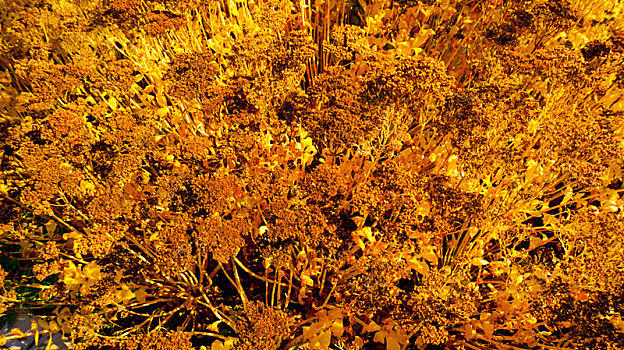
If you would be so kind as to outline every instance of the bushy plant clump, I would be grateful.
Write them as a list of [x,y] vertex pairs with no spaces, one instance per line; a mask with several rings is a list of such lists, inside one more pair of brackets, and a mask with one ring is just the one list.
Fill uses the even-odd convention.
[[0,342],[62,331],[77,349],[289,349],[624,349],[624,228],[622,187],[624,159],[624,4],[608,0],[489,0],[357,0],[178,0],[0,0],[0,314],[27,310],[39,319],[31,332],[0,335]]

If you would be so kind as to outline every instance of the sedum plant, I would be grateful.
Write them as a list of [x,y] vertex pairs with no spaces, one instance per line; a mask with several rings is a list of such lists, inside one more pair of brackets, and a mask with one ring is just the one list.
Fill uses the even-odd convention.
[[0,312],[7,319],[19,309],[38,317],[31,332],[14,331],[0,337],[0,342],[60,332],[78,349],[353,349],[624,349],[624,232],[622,187],[624,159],[624,27],[621,2],[606,0],[489,1],[335,0],[101,0],[0,0],[0,262]]

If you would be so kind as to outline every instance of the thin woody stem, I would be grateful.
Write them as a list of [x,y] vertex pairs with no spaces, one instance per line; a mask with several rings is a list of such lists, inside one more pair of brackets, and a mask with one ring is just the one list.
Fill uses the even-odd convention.
[[216,309],[208,297],[203,290],[200,290],[200,292],[205,301],[205,303],[198,299],[198,303],[203,304],[201,305],[207,306],[218,319],[226,324],[235,331],[236,331],[237,327],[236,327],[234,322],[228,317],[220,312],[220,311]]
[[281,286],[287,286],[287,284],[258,275],[256,274],[245,266],[238,258],[234,257],[233,258],[234,262],[240,267],[247,273],[255,278],[256,278],[263,281],[274,284],[277,284]]
[[232,284],[235,288],[239,294],[241,298],[241,302],[243,303],[244,310],[247,310],[247,299],[245,294],[240,283],[240,279],[235,280],[238,276],[236,270],[234,270],[235,278],[230,277],[230,276],[227,272],[223,266],[223,265],[220,261],[219,264],[221,268],[221,269],[226,277]]

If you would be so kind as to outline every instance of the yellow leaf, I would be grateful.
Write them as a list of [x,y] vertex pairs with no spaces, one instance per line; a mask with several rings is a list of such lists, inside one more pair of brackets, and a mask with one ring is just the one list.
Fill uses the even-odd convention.
[[614,314],[616,315],[606,317],[614,326],[620,333],[623,333],[624,331],[624,322],[621,315],[619,314]]
[[429,272],[429,267],[426,263],[421,261],[417,258],[415,258],[407,260],[408,266],[409,267],[413,269],[422,275],[427,275]]
[[362,250],[365,250],[365,245],[363,239],[364,238],[371,242],[376,242],[376,240],[374,236],[370,227],[364,227],[357,230],[352,233],[352,237],[354,240]]
[[57,226],[56,222],[55,222],[52,220],[45,224],[46,229],[49,234],[53,234],[54,233]]
[[472,325],[470,324],[465,324],[465,327],[464,334],[467,340],[468,339],[472,339],[475,337],[476,333],[476,332]]
[[309,286],[313,286],[314,285],[314,281],[307,275],[302,275],[302,280],[305,284]]
[[532,180],[539,175],[541,175],[541,167],[538,162],[532,159],[530,159],[527,163],[527,169],[525,173],[525,183],[529,183]]
[[479,229],[475,227],[471,227],[468,229],[468,233],[469,233],[471,238],[474,238],[477,234],[479,231]]
[[[60,328],[59,324],[55,321],[53,320],[47,325],[49,326],[48,330],[49,330],[53,333],[59,332]],[[52,338],[51,336],[50,338]]]
[[160,117],[164,117],[168,112],[168,111],[167,107],[161,107],[163,108],[159,108],[156,112],[156,114]]
[[84,276],[85,276],[90,279],[94,280],[98,280],[102,279],[101,273],[100,270],[100,266],[98,266],[96,262],[92,261],[85,265],[83,269]]
[[381,330],[381,326],[376,323],[373,321],[371,321],[368,325],[364,327],[363,331],[366,332],[375,332]]
[[624,100],[622,99],[620,99],[620,101],[614,104],[610,107],[612,111],[616,112],[620,112],[624,111]]
[[543,221],[545,225],[550,225],[554,227],[556,227],[559,223],[558,219],[553,215],[552,215],[545,213],[543,215]]
[[220,340],[216,340],[212,343],[211,348],[211,350],[225,350],[225,346],[224,346],[223,342],[219,341]]
[[70,309],[71,308],[65,307],[61,309],[60,312],[57,313],[57,316],[62,317],[71,317],[72,313]]
[[191,100],[193,101],[190,101],[191,106],[196,109],[198,109],[198,110],[202,108],[202,106],[200,102],[195,100]]
[[207,326],[207,330],[211,331],[212,332],[218,332],[218,325],[222,322],[218,320],[219,321],[216,321]]
[[343,321],[344,320],[340,319],[333,322],[331,327],[330,328],[333,335],[337,337],[341,337],[342,336],[344,332]]
[[15,336],[20,336],[20,337],[24,336],[23,330],[22,332],[19,328],[12,328],[9,334]]
[[303,338],[307,340],[311,339],[314,333],[312,331],[310,326],[303,326],[302,329],[303,334]]
[[147,294],[145,288],[140,288],[135,291],[136,298],[139,302],[144,303],[145,303]]
[[229,3],[228,9],[231,15],[236,16],[234,17],[239,17],[239,12],[237,6],[234,2],[230,0]]
[[429,245],[421,248],[421,252],[419,255],[426,260],[430,262],[434,265],[438,265],[438,258],[434,251],[434,246]]
[[354,345],[358,346],[356,347],[358,348],[362,348],[364,345],[364,341],[361,337],[357,336],[356,336],[354,340]]
[[149,238],[149,241],[155,241],[159,239],[159,233],[157,232],[155,232],[151,234]]
[[49,326],[48,322],[43,319],[38,319],[37,322],[39,326],[45,330],[46,330],[50,327]]
[[476,257],[471,260],[471,263],[476,266],[482,266],[488,264],[488,260],[487,262],[486,260]]
[[167,106],[167,102],[166,98],[162,95],[161,96],[160,94],[156,96],[156,100],[160,107],[165,107]]
[[575,48],[577,48],[581,46],[584,46],[589,40],[586,36],[581,33],[577,31],[571,31],[571,32],[567,34],[567,36],[568,40],[572,43]]
[[88,181],[82,180],[80,183],[80,188],[84,194],[85,193],[91,195],[94,193],[95,189],[95,185],[92,183]]
[[482,322],[482,329],[484,330],[485,334],[487,337],[491,337],[494,331],[494,327],[491,323],[487,322]]
[[319,337],[319,344],[321,349],[329,349],[329,345],[331,344],[331,332],[330,330],[326,330],[322,332]]
[[118,104],[117,100],[113,97],[110,97],[107,102],[109,106],[110,106],[112,110],[117,110],[118,108]]
[[374,242],[375,242],[375,238],[373,236],[372,231],[370,227],[363,227],[363,228],[356,231],[356,233],[360,236],[367,238],[369,241]]
[[531,237],[530,241],[529,250],[532,250],[542,245],[543,244],[543,240],[541,238],[537,237]]
[[536,132],[540,125],[540,121],[536,119],[533,119],[529,121],[527,131],[532,134],[533,134]]
[[548,278],[547,274],[543,270],[538,267],[533,266],[535,267],[533,269],[533,274],[540,279],[544,280],[548,280]]
[[431,206],[429,202],[425,201],[423,201],[418,204],[418,205],[416,212],[417,215],[426,216],[430,213]]
[[418,34],[417,39],[413,45],[415,46],[413,47],[421,47],[431,36],[435,35],[435,31],[432,29],[421,29]]
[[383,343],[386,337],[388,332],[384,330],[377,331],[373,339],[374,342]]
[[75,239],[79,239],[83,237],[84,236],[80,233],[75,231],[71,231],[63,234],[63,239],[68,240],[73,238]]
[[136,296],[134,292],[131,291],[128,286],[124,284],[123,286],[122,284],[122,289],[117,291],[115,295],[118,299],[125,303],[131,300]]
[[386,340],[386,350],[401,350],[401,347],[398,341],[393,337],[387,337]]
[[458,156],[457,155],[453,155],[448,158],[447,174],[449,176],[456,176],[458,175],[457,166]]
[[66,285],[68,289],[72,290],[76,290],[80,285],[86,283],[86,279],[82,275],[80,270],[73,262],[69,261],[69,266],[64,269],[63,274],[63,281]]

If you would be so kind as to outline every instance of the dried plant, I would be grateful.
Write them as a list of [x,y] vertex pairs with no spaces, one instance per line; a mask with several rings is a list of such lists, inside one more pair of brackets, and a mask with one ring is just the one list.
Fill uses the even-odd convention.
[[129,0],[0,0],[0,312],[7,321],[18,309],[38,318],[31,331],[0,335],[0,341],[60,332],[78,349],[388,349],[624,349],[624,197],[624,23],[623,4],[609,0],[467,1],[357,0],[213,0],[209,1]]

